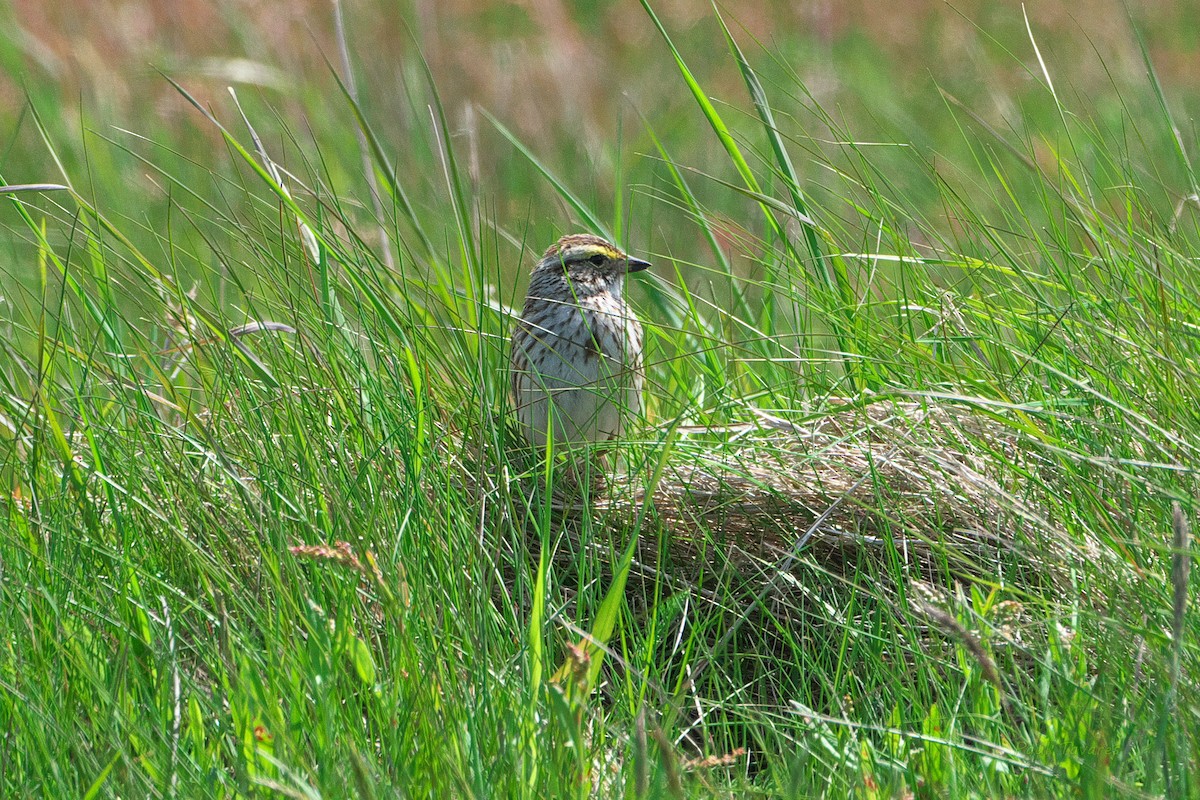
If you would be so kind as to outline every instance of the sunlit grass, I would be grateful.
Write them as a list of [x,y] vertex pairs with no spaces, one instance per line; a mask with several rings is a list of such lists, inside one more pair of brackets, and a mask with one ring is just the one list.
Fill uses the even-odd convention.
[[[1197,310],[1195,180],[1165,99],[1120,120],[1126,140],[1057,94],[1049,98],[1061,122],[1052,140],[990,126],[965,100],[947,98],[942,119],[958,161],[907,141],[867,142],[735,26],[716,42],[745,94],[715,97],[687,67],[693,50],[648,20],[670,54],[681,94],[700,107],[692,139],[710,141],[703,167],[681,160],[649,111],[617,197],[594,199],[581,174],[545,159],[492,109],[493,153],[541,179],[537,203],[513,215],[503,186],[482,186],[428,71],[411,99],[428,121],[400,143],[347,90],[302,123],[257,97],[193,112],[212,129],[209,152],[108,130],[76,141],[37,115],[50,157],[38,177],[72,189],[15,193],[3,219],[11,245],[0,330],[0,594],[0,792],[6,796],[706,795],[757,790],[769,795],[1187,795],[1194,763],[1196,621],[1186,608],[1188,523],[1195,515]],[[657,269],[628,289],[649,328],[649,422],[620,449],[626,473],[583,511],[563,512],[540,487],[556,477],[520,447],[507,419],[507,340],[528,264],[554,234],[579,227],[621,239]],[[111,189],[149,179],[158,209],[139,210],[146,188]],[[364,152],[379,198],[361,175]]]

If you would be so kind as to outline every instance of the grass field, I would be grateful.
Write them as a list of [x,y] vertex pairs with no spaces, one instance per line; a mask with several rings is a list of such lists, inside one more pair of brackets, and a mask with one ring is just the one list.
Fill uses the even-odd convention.
[[[545,47],[531,50],[526,6],[496,4],[440,39],[428,6],[357,10],[341,32],[328,6],[314,7],[312,39],[290,35],[291,63],[255,22],[222,19],[261,60],[160,58],[75,89],[55,40],[13,6],[3,43],[0,257],[0,797],[1198,797],[1200,644],[1189,571],[1200,457],[1200,200],[1193,18],[1122,19],[1107,38],[1006,10],[978,25],[955,13],[927,22],[930,61],[902,61],[865,26],[812,35],[779,9],[666,13],[650,2],[625,8],[622,27],[586,6],[540,7]],[[507,340],[532,262],[561,232],[604,234],[656,265],[627,288],[648,332],[648,421],[617,453],[623,475],[585,507],[562,510],[537,487],[558,475],[522,449],[507,406]],[[159,15],[161,41],[204,35]]]

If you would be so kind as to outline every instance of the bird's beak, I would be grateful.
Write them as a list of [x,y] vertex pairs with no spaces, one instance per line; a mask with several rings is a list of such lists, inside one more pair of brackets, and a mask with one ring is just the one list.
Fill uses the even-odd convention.
[[631,257],[627,258],[627,273],[638,272],[649,268],[652,266],[649,262]]

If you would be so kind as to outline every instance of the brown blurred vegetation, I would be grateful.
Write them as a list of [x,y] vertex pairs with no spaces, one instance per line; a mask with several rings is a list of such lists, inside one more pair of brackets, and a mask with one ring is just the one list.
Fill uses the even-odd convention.
[[[703,88],[749,151],[761,147],[761,132],[721,28],[718,12],[758,71],[812,200],[856,232],[855,187],[831,176],[861,168],[849,152],[863,142],[901,142],[914,147],[870,149],[882,174],[934,227],[958,237],[963,225],[943,208],[939,181],[976,200],[978,214],[991,214],[1005,202],[1003,190],[990,199],[961,168],[979,157],[974,144],[1001,137],[1054,174],[1064,114],[1045,87],[1039,51],[1065,110],[1103,132],[1089,158],[1103,159],[1106,146],[1144,166],[1167,201],[1153,211],[1166,217],[1191,184],[1172,154],[1177,149],[1146,74],[1143,45],[1160,81],[1186,149],[1197,140],[1192,120],[1200,103],[1200,3],[1146,2],[1130,9],[1120,0],[944,3],[920,0],[904,3],[752,0],[721,6],[683,0],[651,2]],[[639,2],[416,0],[392,3],[344,0],[341,6],[362,108],[398,173],[425,209],[440,208],[443,188],[421,57],[427,60],[480,212],[515,241],[528,236],[540,242],[579,225],[579,219],[478,112],[494,115],[599,215],[627,216],[641,247],[705,247],[663,187],[651,128],[677,163],[707,174],[730,177],[728,159],[697,108],[659,34]],[[332,75],[341,72],[333,0],[287,2],[168,0],[11,1],[0,13],[0,128],[13,142],[0,174],[14,184],[58,179],[27,113],[27,91],[71,171],[78,174],[83,158],[81,126],[142,154],[150,151],[114,129],[123,128],[185,157],[199,172],[176,162],[171,168],[181,180],[202,181],[236,167],[218,133],[162,75],[168,75],[240,133],[226,89],[235,88],[262,132],[278,117],[274,153],[291,167],[302,162],[286,140],[302,131],[322,154],[328,186],[360,196],[361,168],[352,133],[357,125]],[[148,229],[161,228],[168,206],[159,187],[133,159],[117,169],[89,171],[99,197],[113,196],[111,187],[138,185],[142,195],[123,194],[118,212],[149,215]],[[754,238],[755,210],[716,182],[697,180],[693,189],[723,235]],[[939,89],[962,101],[969,113],[949,108]],[[1098,181],[1105,188],[1128,182],[1115,171]]]
[[[662,80],[669,58],[640,5],[632,0],[608,4],[530,0],[519,2],[459,0],[389,3],[348,1],[343,4],[355,65],[378,96],[399,91],[404,57],[419,42],[451,110],[469,101],[482,105],[528,137],[549,136],[562,129],[603,130],[615,107],[628,102],[643,110],[688,101],[675,81]],[[199,124],[156,70],[178,77],[203,101],[232,84],[258,85],[294,96],[303,85],[327,95],[333,87],[324,58],[337,63],[332,1],[294,0],[287,2],[172,0],[12,0],[7,27],[25,58],[0,75],[0,108],[17,109],[27,72],[59,81],[64,97],[80,96],[90,108],[120,120],[149,108],[167,124]],[[747,0],[721,8],[731,27],[780,55],[821,102],[838,103],[843,85],[834,66],[834,51],[848,41],[861,41],[875,49],[893,80],[892,90],[904,94],[926,91],[931,77],[940,84],[970,78],[987,80],[998,95],[1030,79],[1023,67],[1035,69],[1019,2],[909,0],[905,3]],[[1034,33],[1052,70],[1063,69],[1079,92],[1103,91],[1111,81],[1135,80],[1144,69],[1126,4],[1117,0],[1045,1],[1027,5]],[[1161,79],[1167,87],[1200,84],[1200,4],[1149,0],[1131,10]],[[710,91],[740,95],[736,70],[723,69],[706,77],[702,65],[725,58],[710,4],[685,0],[663,0],[653,5],[684,47],[694,41],[700,49],[686,53]],[[998,59],[992,36],[1018,57]]]

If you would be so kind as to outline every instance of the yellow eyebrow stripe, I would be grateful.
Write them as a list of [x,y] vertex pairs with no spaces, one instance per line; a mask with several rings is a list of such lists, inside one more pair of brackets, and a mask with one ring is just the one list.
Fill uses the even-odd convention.
[[595,245],[579,247],[579,251],[584,254],[591,255],[599,254],[611,259],[621,259],[625,257],[621,252],[609,247],[603,247]]

